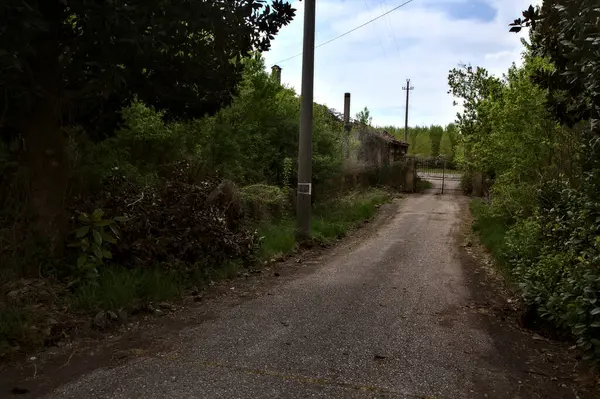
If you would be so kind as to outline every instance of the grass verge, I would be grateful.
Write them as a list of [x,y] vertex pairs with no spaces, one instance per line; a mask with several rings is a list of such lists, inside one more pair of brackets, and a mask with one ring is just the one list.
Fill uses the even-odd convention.
[[478,199],[473,199],[470,203],[470,208],[475,220],[473,224],[473,230],[478,234],[483,245],[490,251],[494,258],[502,264],[503,262],[505,246],[505,237],[509,227],[504,219],[493,214],[485,203]]
[[[344,236],[350,230],[373,217],[380,205],[387,202],[391,199],[390,193],[380,189],[374,189],[362,192],[353,192],[343,197],[331,200],[318,204],[314,207],[311,222],[311,237],[317,242],[326,244]],[[279,258],[294,252],[297,248],[295,220],[288,217],[278,219],[258,226],[258,231],[262,238],[259,254],[259,259],[263,261]]]
[[140,269],[131,270],[119,267],[111,267],[102,272],[97,280],[86,282],[78,286],[73,293],[72,302],[76,308],[88,310],[110,310],[119,309],[131,306],[138,302],[150,302],[167,300],[180,295],[183,289],[183,281],[176,273],[155,269],[146,270]]

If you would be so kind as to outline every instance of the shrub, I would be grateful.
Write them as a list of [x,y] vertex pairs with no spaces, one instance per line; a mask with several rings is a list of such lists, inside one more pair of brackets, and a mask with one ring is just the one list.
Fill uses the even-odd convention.
[[250,260],[256,245],[254,233],[242,227],[242,215],[235,216],[228,213],[231,208],[231,202],[223,199],[224,188],[219,181],[205,181],[198,184],[190,184],[186,182],[189,164],[182,162],[172,172],[170,178],[158,187],[140,187],[118,176],[114,176],[105,182],[105,189],[101,196],[95,198],[94,206],[103,209],[110,215],[125,215],[129,220],[122,228],[122,238],[114,252],[114,259],[116,263],[129,266],[148,267],[161,264],[184,265],[188,267],[198,264],[208,267],[216,266],[232,259]]
[[538,193],[536,214],[526,219],[518,220],[505,234],[501,234],[503,226],[511,225],[514,219],[505,213],[504,207],[487,206],[478,201],[473,203],[473,212],[476,217],[475,228],[481,232],[482,240],[507,267],[512,278],[518,285],[525,302],[536,310],[539,316],[553,323],[559,328],[572,334],[589,359],[600,360],[600,268],[600,203],[596,197],[598,193],[595,183],[591,180],[579,190],[569,189],[566,181],[550,181],[541,184]]
[[263,184],[257,184],[244,187],[240,190],[241,198],[247,216],[254,220],[267,220],[273,218],[279,218],[283,216],[288,207],[288,197],[283,189],[276,186],[272,186]]
[[471,172],[466,171],[462,174],[460,184],[461,189],[465,195],[471,195],[473,191],[473,173]]
[[519,222],[515,225],[506,233],[505,247],[506,256],[510,258],[510,263],[512,268],[522,268],[537,261],[542,245],[541,241],[542,237],[541,226],[537,220],[530,218]]

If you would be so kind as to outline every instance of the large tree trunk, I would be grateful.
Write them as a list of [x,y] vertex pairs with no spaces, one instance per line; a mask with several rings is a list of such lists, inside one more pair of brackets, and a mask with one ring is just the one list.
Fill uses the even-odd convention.
[[31,118],[27,121],[24,127],[26,162],[30,180],[28,204],[35,215],[35,220],[32,227],[37,235],[48,240],[51,252],[56,255],[60,255],[64,247],[63,243],[67,225],[67,221],[64,204],[68,177],[68,163],[65,151],[65,141],[61,125],[61,104],[49,98],[43,98],[36,104],[32,110]]

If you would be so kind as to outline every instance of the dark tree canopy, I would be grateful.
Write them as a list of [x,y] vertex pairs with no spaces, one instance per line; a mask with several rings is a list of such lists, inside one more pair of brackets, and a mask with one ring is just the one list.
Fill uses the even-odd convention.
[[263,0],[4,0],[0,6],[0,104],[3,111],[0,127],[16,127],[26,122],[32,109],[40,99],[48,99],[63,106],[62,112],[69,117],[68,123],[82,123],[96,130],[135,95],[145,102],[165,111],[172,117],[192,117],[214,112],[229,102],[241,75],[242,66],[240,60],[250,52],[267,50],[275,34],[294,17],[295,10],[284,0],[274,0],[270,6]]
[[535,80],[543,87],[549,89],[549,105],[559,121],[571,126],[582,120],[589,120],[592,125],[592,132],[596,137],[600,136],[600,57],[600,8],[597,0],[545,0],[540,8],[530,7],[523,12],[523,18],[516,19],[511,25],[511,32],[518,32],[524,27],[531,27],[531,47],[533,54],[548,58],[555,68],[552,72],[539,72]]
[[36,217],[34,230],[41,237],[49,237],[52,251],[59,251],[66,231],[65,194],[68,190],[69,168],[64,131],[64,127],[81,126],[91,136],[98,139],[111,134],[120,120],[120,111],[136,97],[160,110],[169,118],[190,118],[214,113],[231,101],[242,75],[243,67],[242,58],[253,52],[267,50],[275,34],[294,17],[295,10],[285,0],[274,0],[268,5],[266,0],[1,0],[0,5],[0,139],[22,143],[22,165],[28,177],[27,193],[28,208],[33,210]]

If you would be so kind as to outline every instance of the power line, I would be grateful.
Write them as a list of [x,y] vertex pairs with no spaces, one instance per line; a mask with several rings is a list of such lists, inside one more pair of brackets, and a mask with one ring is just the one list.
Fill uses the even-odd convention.
[[[405,6],[414,1],[415,0],[408,0],[403,3],[380,15],[354,28],[335,37],[317,45],[314,49],[319,48],[330,43],[347,35],[383,17],[404,6]],[[292,59],[302,55],[304,53],[300,53],[280,61],[275,64],[279,64],[286,62]]]
[[[387,59],[387,52],[386,52],[382,42],[381,37],[379,34],[379,32],[375,26],[375,32],[378,39],[383,52]],[[364,0],[365,8],[368,14],[369,12],[369,8],[367,4],[367,0]]]
[[[388,26],[393,40],[393,42],[397,51],[399,61],[401,61],[401,59],[399,47],[397,43],[395,35],[394,30],[390,21],[389,16],[386,20]],[[386,6],[388,5],[387,0],[384,0]],[[381,3],[380,4],[383,6]]]

